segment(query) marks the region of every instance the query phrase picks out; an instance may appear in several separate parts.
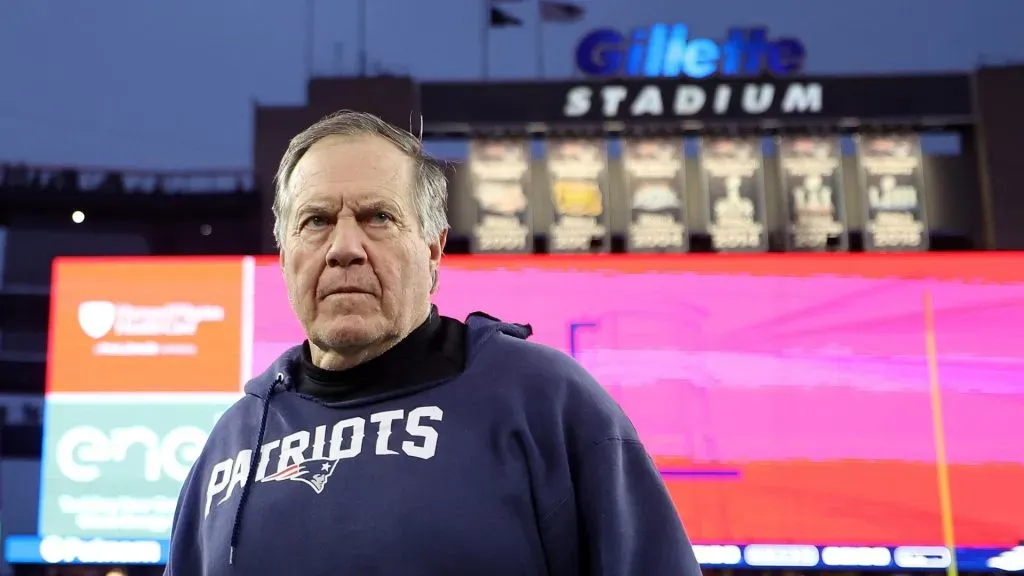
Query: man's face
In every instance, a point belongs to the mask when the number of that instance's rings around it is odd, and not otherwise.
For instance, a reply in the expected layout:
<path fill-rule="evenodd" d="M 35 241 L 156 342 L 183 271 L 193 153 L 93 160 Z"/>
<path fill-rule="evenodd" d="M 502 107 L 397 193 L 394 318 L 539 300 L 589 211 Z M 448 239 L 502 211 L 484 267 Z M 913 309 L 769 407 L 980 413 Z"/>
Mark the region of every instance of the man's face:
<path fill-rule="evenodd" d="M 311 147 L 296 166 L 289 181 L 290 203 L 284 215 L 281 262 L 292 307 L 312 344 L 323 350 L 344 351 L 403 336 L 423 320 L 428 309 L 433 275 L 443 250 L 444 234 L 438 242 L 428 243 L 422 236 L 413 200 L 412 160 L 386 140 L 374 136 L 342 137 L 334 136 L 323 139 Z"/>

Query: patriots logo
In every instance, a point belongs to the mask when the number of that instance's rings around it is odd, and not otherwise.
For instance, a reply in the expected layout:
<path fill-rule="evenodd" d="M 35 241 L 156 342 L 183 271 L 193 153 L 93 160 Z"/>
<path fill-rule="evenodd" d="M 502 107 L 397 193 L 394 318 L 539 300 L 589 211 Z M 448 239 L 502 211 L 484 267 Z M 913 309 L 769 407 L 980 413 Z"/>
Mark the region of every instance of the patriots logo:
<path fill-rule="evenodd" d="M 318 494 L 322 493 L 339 460 L 321 458 L 307 460 L 300 463 L 293 464 L 273 474 L 264 477 L 260 482 L 273 482 L 287 480 L 293 480 L 304 483 L 309 486 Z"/>

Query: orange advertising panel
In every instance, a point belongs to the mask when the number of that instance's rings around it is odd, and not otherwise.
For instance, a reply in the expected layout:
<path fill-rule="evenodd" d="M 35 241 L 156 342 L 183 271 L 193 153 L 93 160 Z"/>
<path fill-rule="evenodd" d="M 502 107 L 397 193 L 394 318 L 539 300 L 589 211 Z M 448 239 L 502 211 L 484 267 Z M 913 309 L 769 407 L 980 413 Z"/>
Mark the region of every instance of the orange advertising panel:
<path fill-rule="evenodd" d="M 161 258 L 57 259 L 53 265 L 47 392 L 238 392 L 241 374 L 243 286 L 242 258 Z"/>

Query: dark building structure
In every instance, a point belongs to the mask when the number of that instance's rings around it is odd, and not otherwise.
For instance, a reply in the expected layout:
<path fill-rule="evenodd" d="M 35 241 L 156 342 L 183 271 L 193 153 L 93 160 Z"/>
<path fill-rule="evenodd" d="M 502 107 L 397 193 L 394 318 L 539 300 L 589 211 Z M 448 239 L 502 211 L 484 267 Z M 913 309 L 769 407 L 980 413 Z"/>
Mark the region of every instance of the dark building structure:
<path fill-rule="evenodd" d="M 406 78 L 316 79 L 309 84 L 307 105 L 295 107 L 256 106 L 255 115 L 254 167 L 265 219 L 262 237 L 263 252 L 274 250 L 269 223 L 273 173 L 289 138 L 318 118 L 342 108 L 370 111 L 399 126 L 418 130 L 421 113 L 424 139 L 516 135 L 537 138 L 564 135 L 611 136 L 641 133 L 663 135 L 867 133 L 896 130 L 955 133 L 959 137 L 961 154 L 925 157 L 924 171 L 928 187 L 928 208 L 935 249 L 1024 249 L 1024 231 L 1014 223 L 1023 206 L 1015 191 L 1024 177 L 1024 167 L 1013 155 L 1024 143 L 1024 120 L 1015 104 L 1024 96 L 1024 67 L 1005 67 L 962 73 L 896 76 L 759 78 L 741 81 L 657 79 L 496 83 L 419 83 Z M 464 180 L 454 168 L 450 210 L 456 249 L 463 248 L 469 222 Z M 864 218 L 856 212 L 850 215 L 850 229 L 856 237 Z M 621 236 L 624 219 L 617 225 L 613 206 L 612 236 Z M 769 214 L 769 225 L 779 226 L 779 214 Z"/>
<path fill-rule="evenodd" d="M 0 168 L 0 361 L 0 394 L 38 398 L 44 390 L 46 368 L 51 262 L 55 256 L 124 255 L 240 254 L 259 250 L 259 204 L 250 173 L 232 172 L 200 173 L 164 173 L 40 168 L 9 164 Z M 17 412 L 8 416 L 2 443 L 3 457 L 39 458 L 41 445 L 40 422 L 41 413 L 36 403 L 8 403 L 6 407 Z"/>
<path fill-rule="evenodd" d="M 816 77 L 776 79 L 678 81 L 674 79 L 498 83 L 420 83 L 408 78 L 323 78 L 310 80 L 305 107 L 256 106 L 255 112 L 254 173 L 158 173 L 3 166 L 0 193 L 0 393 L 36 397 L 44 393 L 49 309 L 50 262 L 58 255 L 176 255 L 275 253 L 271 231 L 272 177 L 289 138 L 322 116 L 343 108 L 374 112 L 395 125 L 422 131 L 425 139 L 516 136 L 540 139 L 553 136 L 796 134 L 866 133 L 897 130 L 956 133 L 960 143 L 960 155 L 932 155 L 923 160 L 934 249 L 1024 250 L 1024 228 L 1019 225 L 1024 203 L 1017 189 L 1024 178 L 1024 163 L 1017 158 L 1024 147 L 1024 67 L 985 68 L 971 73 L 890 77 Z M 3 431 L 3 457 L 39 458 L 41 448 L 40 410 L 29 402 Z M 468 183 L 454 164 L 450 209 L 453 228 L 451 252 L 465 251 L 470 227 Z M 625 206 L 617 203 L 612 189 L 612 246 L 621 250 Z M 855 236 L 865 220 L 853 213 L 848 223 Z M 853 157 L 842 158 L 849 178 L 854 178 Z M 782 226 L 780 213 L 769 214 L 769 225 Z M 159 573 L 159 568 L 134 569 L 133 573 Z M 765 179 L 777 183 L 777 173 Z"/>
<path fill-rule="evenodd" d="M 1024 228 L 1017 225 L 1024 203 L 1017 191 L 1024 178 L 1024 165 L 1017 157 L 1024 144 L 1024 118 L 1018 106 L 1024 99 L 1024 67 L 984 68 L 971 73 L 931 75 L 685 81 L 670 79 L 492 83 L 421 83 L 407 77 L 319 78 L 309 81 L 306 106 L 257 106 L 255 110 L 254 173 L 163 173 L 4 166 L 0 195 L 0 227 L 7 229 L 0 246 L 4 273 L 0 301 L 0 386 L 7 393 L 41 394 L 45 375 L 50 261 L 57 255 L 273 254 L 270 207 L 273 197 L 273 174 L 289 138 L 326 114 L 345 108 L 374 112 L 395 125 L 423 131 L 425 140 L 510 135 L 538 138 L 562 135 L 612 136 L 641 133 L 668 135 L 843 133 L 900 130 L 953 132 L 959 136 L 961 154 L 925 157 L 929 217 L 935 249 L 1024 249 Z M 453 227 L 450 251 L 465 252 L 470 221 L 464 176 L 453 165 L 450 216 Z M 16 420 L 30 423 L 27 429 L 9 429 L 5 455 L 39 455 L 38 414 L 31 410 Z M 613 201 L 613 248 L 621 249 L 622 218 L 616 223 Z M 849 225 L 855 236 L 864 219 L 852 213 Z M 743 96 L 748 90 L 762 94 L 759 103 Z M 75 225 L 70 212 L 81 211 L 85 220 Z M 715 98 L 726 91 L 731 98 Z"/>

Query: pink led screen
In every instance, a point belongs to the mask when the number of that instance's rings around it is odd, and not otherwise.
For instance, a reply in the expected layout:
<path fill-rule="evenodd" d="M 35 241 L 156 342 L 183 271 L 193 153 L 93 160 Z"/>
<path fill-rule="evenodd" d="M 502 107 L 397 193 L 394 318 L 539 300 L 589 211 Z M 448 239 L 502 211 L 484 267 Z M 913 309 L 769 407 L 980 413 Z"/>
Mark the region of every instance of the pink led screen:
<path fill-rule="evenodd" d="M 475 310 L 534 326 L 534 339 L 572 354 L 608 389 L 630 416 L 660 468 L 691 535 L 697 543 L 942 544 L 942 531 L 937 452 L 945 449 L 955 532 L 958 546 L 1011 546 L 1024 537 L 1024 270 L 1024 255 L 929 255 L 602 257 L 450 258 L 445 261 L 435 302 L 443 314 L 460 318 Z M 261 372 L 283 349 L 302 340 L 302 331 L 290 313 L 277 261 L 259 261 L 255 274 L 253 372 Z M 933 321 L 934 348 L 928 348 L 928 317 Z"/>

